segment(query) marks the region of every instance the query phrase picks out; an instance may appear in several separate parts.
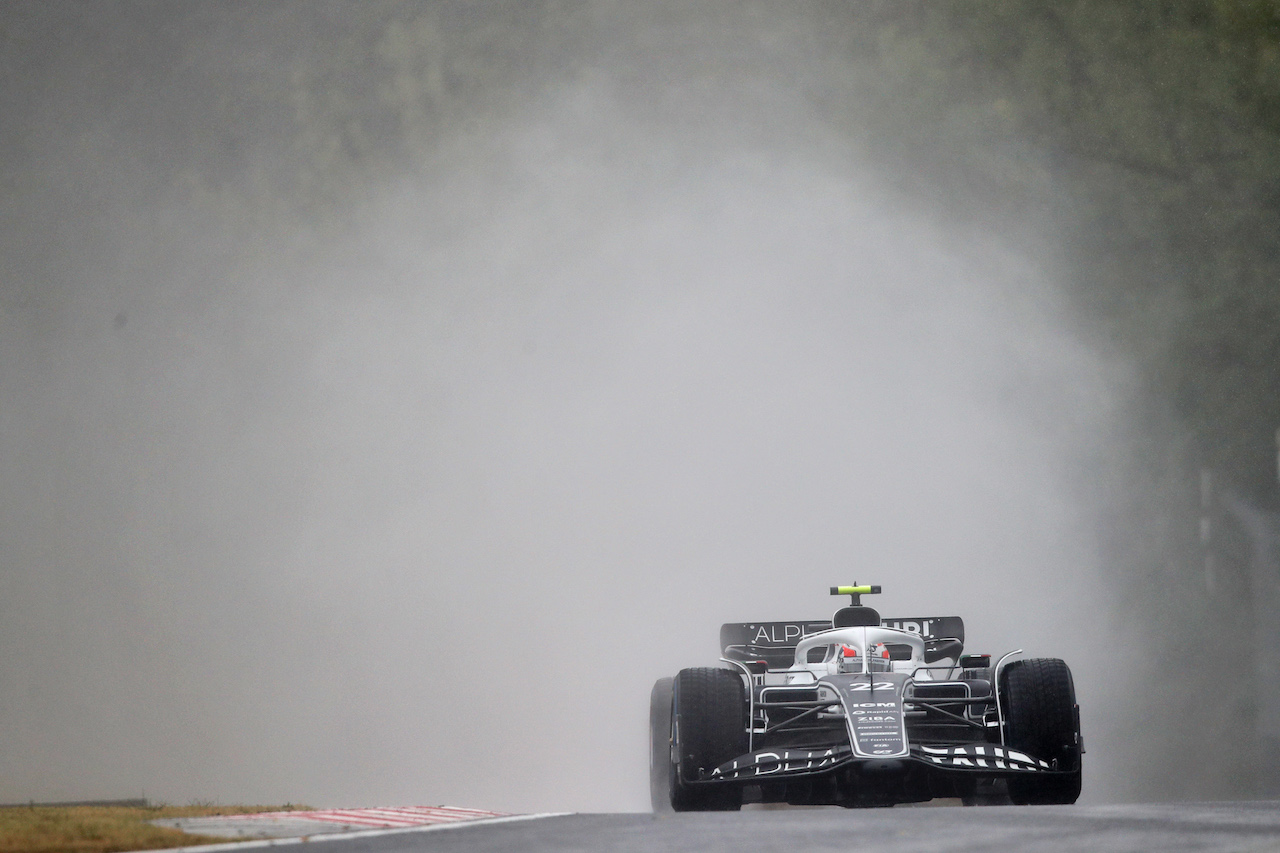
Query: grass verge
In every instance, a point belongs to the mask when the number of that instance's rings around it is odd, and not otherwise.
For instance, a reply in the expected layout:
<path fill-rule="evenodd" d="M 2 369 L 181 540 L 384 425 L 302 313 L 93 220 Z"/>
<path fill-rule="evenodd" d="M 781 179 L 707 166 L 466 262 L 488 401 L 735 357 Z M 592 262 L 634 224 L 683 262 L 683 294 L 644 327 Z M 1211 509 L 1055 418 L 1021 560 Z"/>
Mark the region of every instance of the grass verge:
<path fill-rule="evenodd" d="M 0 853 L 123 853 L 127 851 L 161 849 L 209 843 L 224 843 L 235 839 L 187 834 L 175 829 L 153 826 L 148 821 L 159 818 L 199 817 L 275 811 L 306 810 L 306 806 L 211 806 L 193 805 L 132 807 L 110 806 L 81 806 L 59 807 L 41 806 L 0 808 Z"/>

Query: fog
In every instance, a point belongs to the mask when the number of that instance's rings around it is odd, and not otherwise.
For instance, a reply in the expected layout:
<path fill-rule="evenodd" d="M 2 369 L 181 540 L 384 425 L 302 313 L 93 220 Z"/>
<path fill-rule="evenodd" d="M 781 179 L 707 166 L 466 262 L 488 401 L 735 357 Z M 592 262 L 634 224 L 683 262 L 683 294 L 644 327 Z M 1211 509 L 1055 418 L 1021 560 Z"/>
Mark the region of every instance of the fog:
<path fill-rule="evenodd" d="M 599 28 L 539 76 L 532 98 L 488 98 L 465 127 L 441 126 L 419 168 L 369 173 L 323 223 L 283 202 L 266 229 L 212 198 L 147 183 L 158 163 L 135 143 L 152 125 L 92 122 L 85 92 L 116 91 L 129 117 L 182 125 L 182 113 L 152 114 L 129 94 L 129 76 L 102 83 L 69 58 L 39 81 L 11 72 L 41 98 L 5 103 L 23 119 L 21 179 L 6 190 L 0 330 L 0 801 L 146 796 L 153 800 L 371 805 L 444 803 L 510 811 L 647 809 L 647 696 L 655 678 L 715 661 L 721 621 L 829 617 L 834 583 L 881 583 L 884 615 L 964 615 L 971 651 L 1065 657 L 1076 672 L 1088 747 L 1084 799 L 1098 801 L 1124 788 L 1115 716 L 1123 710 L 1094 657 L 1115 638 L 1096 538 L 1096 473 L 1108 464 L 1128 367 L 1092 348 L 1066 301 L 1051 232 L 1037 242 L 945 221 L 899 191 L 882 166 L 827 116 L 821 100 L 837 96 L 856 113 L 857 65 L 812 53 L 800 10 L 715 5 L 709 30 L 686 25 L 678 6 L 629 12 L 601 2 Z M 298 43 L 236 34 L 262 63 L 286 62 Z M 272 170 L 270 136 L 250 151 L 250 170 Z M 638 49 L 678 32 L 681 53 Z M 455 19 L 457 26 L 485 27 L 485 6 Z M 768 53 L 761 63 L 742 44 L 750 36 Z M 12 22 L 37 8 L 20 3 L 5 10 Z"/>

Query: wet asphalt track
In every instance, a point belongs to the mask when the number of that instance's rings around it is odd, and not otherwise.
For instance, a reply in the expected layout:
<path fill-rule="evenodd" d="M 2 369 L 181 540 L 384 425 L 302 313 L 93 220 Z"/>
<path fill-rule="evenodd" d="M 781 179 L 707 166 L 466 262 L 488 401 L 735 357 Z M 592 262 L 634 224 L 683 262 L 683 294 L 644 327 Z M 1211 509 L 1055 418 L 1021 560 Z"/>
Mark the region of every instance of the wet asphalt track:
<path fill-rule="evenodd" d="M 653 816 L 646 814 L 583 814 L 531 821 L 343 841 L 333 840 L 308 848 L 325 853 L 394 853 L 400 851 L 547 853 L 614 851 L 618 853 L 716 853 L 720 851 L 782 851 L 797 853 L 874 851 L 881 853 L 964 851 L 1037 853 L 1143 851 L 1280 851 L 1280 802 L 1260 802 L 1165 805 L 954 808 L 910 808 L 847 810 L 834 808 Z"/>

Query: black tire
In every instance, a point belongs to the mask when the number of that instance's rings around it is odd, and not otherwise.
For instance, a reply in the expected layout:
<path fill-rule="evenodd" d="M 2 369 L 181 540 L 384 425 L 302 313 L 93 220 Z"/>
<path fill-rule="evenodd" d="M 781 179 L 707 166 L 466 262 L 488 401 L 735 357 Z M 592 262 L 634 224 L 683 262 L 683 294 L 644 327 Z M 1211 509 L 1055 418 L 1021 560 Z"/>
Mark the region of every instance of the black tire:
<path fill-rule="evenodd" d="M 1000 687 L 1005 724 L 1005 741 L 1007 746 L 1024 751 L 1034 757 L 1055 762 L 1059 770 L 1070 771 L 1062 775 L 1042 776 L 1035 773 L 1008 778 L 1009 795 L 1014 804 L 1071 804 L 1077 800 L 1081 792 L 1082 764 L 1079 730 L 1079 717 L 1072 676 L 1066 663 L 1057 659 L 1029 659 L 1010 663 L 1000 673 Z"/>
<path fill-rule="evenodd" d="M 742 678 L 731 671 L 717 668 L 694 668 L 680 671 L 673 682 L 673 742 L 679 763 L 672 766 L 670 801 L 674 811 L 738 810 L 741 806 L 741 788 L 731 785 L 689 785 L 686 780 L 697 779 L 699 775 L 747 752 L 747 706 Z"/>
<path fill-rule="evenodd" d="M 673 686 L 674 678 L 664 677 L 655 682 L 651 694 L 650 721 L 650 781 L 652 809 L 654 813 L 667 813 L 672 811 L 671 792 L 672 763 L 671 736 Z"/>

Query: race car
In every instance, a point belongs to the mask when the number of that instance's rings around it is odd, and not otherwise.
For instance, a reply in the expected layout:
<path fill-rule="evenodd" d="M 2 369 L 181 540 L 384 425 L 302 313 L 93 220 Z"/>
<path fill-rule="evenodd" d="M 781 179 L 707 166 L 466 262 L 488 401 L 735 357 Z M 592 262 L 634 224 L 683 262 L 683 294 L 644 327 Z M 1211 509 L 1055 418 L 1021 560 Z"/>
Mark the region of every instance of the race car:
<path fill-rule="evenodd" d="M 736 810 L 746 803 L 786 803 L 796 805 L 882 806 L 957 797 L 965 804 L 1073 804 L 1080 794 L 1084 748 L 1072 675 L 1065 661 L 1050 658 L 1014 659 L 1022 650 L 1010 651 L 993 662 L 990 654 L 964 654 L 964 623 L 959 616 L 884 619 L 860 597 L 881 592 L 880 585 L 831 587 L 831 595 L 851 595 L 851 604 L 838 609 L 831 620 L 724 624 L 720 633 L 724 667 L 691 668 L 655 682 L 650 699 L 650 780 L 654 812 Z"/>

